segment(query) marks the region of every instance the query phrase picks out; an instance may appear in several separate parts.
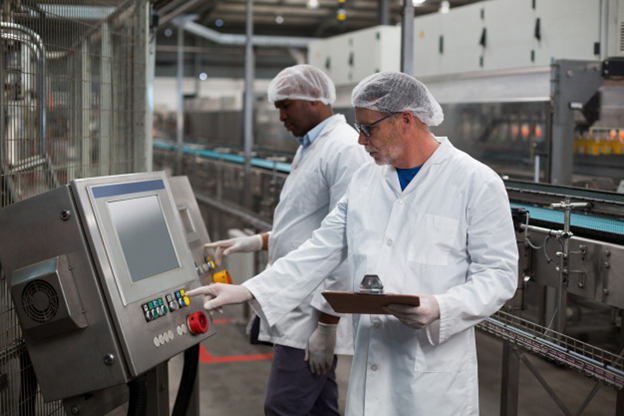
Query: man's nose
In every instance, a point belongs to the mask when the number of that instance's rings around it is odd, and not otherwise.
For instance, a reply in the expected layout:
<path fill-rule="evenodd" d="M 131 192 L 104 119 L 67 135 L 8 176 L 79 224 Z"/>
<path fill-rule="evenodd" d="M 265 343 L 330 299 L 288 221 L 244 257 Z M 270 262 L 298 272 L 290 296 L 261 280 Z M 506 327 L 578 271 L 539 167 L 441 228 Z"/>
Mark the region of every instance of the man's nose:
<path fill-rule="evenodd" d="M 362 132 L 360 132 L 358 138 L 358 142 L 359 144 L 364 146 L 370 143 L 369 138 Z"/>

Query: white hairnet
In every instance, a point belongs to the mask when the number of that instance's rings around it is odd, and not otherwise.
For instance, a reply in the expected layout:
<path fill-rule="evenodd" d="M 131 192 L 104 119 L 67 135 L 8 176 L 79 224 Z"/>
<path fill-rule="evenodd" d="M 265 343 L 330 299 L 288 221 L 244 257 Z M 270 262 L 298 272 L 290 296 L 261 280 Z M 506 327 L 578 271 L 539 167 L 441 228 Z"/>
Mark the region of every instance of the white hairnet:
<path fill-rule="evenodd" d="M 388 72 L 375 73 L 361 81 L 354 89 L 352 93 L 352 106 L 387 113 L 397 113 L 405 111 L 409 111 L 421 121 L 429 126 L 436 126 L 442 123 L 444 117 L 442 109 L 425 85 L 411 76 L 400 72 Z"/>
<path fill-rule="evenodd" d="M 268 87 L 268 100 L 272 103 L 287 99 L 294 100 L 319 101 L 327 105 L 333 104 L 336 99 L 336 92 L 334 84 L 328 76 L 321 70 L 313 66 L 303 64 L 286 68 L 279 73 L 270 83 Z"/>

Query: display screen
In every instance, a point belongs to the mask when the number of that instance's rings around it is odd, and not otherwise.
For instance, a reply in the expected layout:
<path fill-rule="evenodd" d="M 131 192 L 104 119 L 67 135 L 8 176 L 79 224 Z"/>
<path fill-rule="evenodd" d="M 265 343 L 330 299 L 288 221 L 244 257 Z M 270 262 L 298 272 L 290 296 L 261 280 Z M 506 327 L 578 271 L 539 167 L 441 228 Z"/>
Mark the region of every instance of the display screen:
<path fill-rule="evenodd" d="M 180 267 L 157 195 L 113 201 L 107 203 L 110 214 L 133 282 L 137 282 L 155 275 Z"/>

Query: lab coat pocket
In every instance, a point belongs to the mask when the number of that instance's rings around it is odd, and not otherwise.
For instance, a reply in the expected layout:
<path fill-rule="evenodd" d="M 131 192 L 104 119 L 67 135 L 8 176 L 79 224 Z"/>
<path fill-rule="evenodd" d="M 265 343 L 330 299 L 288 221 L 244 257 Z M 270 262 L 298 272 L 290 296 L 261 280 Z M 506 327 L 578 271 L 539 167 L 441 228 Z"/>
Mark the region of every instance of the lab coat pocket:
<path fill-rule="evenodd" d="M 415 372 L 432 372 L 436 373 L 447 372 L 457 372 L 462 371 L 476 364 L 476 349 L 473 336 L 471 331 L 465 331 L 455 335 L 444 342 L 437 345 L 433 345 L 428 341 L 426 333 L 423 330 L 418 333 L 419 346 L 415 359 Z"/>
<path fill-rule="evenodd" d="M 421 214 L 416 221 L 414 230 L 415 236 L 410 242 L 408 256 L 408 261 L 421 264 L 435 266 L 444 266 L 448 264 L 451 251 L 456 244 L 459 224 L 459 220 L 441 216 L 429 214 Z"/>

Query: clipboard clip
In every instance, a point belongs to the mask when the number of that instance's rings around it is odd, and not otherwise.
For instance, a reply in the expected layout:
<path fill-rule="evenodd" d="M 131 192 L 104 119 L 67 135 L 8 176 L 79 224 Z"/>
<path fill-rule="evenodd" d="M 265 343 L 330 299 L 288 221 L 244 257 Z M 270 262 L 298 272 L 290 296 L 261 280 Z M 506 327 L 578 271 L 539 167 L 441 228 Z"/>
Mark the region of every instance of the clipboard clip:
<path fill-rule="evenodd" d="M 360 284 L 360 293 L 379 294 L 383 294 L 384 292 L 382 283 L 378 275 L 370 274 L 365 275 Z"/>

